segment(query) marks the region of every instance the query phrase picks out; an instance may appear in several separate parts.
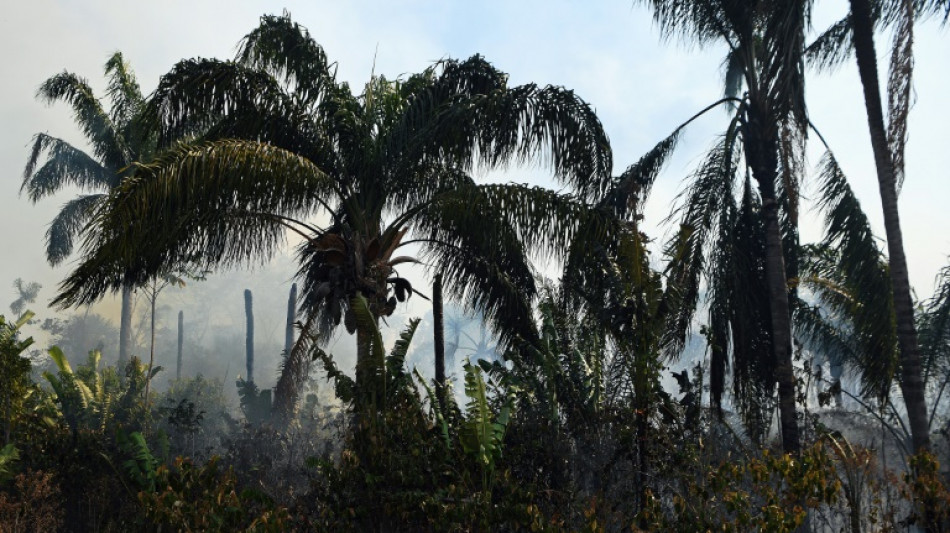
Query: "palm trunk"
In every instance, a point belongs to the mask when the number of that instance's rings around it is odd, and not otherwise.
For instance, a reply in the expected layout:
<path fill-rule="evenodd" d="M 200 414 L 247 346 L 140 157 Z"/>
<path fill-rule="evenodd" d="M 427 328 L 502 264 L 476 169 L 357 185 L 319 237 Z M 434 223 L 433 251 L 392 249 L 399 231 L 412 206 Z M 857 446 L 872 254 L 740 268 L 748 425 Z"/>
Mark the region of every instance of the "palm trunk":
<path fill-rule="evenodd" d="M 180 380 L 181 378 L 182 361 L 183 351 L 183 337 L 184 333 L 183 328 L 183 311 L 179 311 L 178 318 L 178 336 L 177 353 L 176 376 L 176 380 Z"/>
<path fill-rule="evenodd" d="M 440 273 L 435 276 L 433 287 L 433 311 L 434 333 L 434 346 L 436 393 L 441 411 L 445 413 L 445 396 L 446 386 L 445 363 L 444 320 L 444 316 L 442 295 L 443 275 Z"/>
<path fill-rule="evenodd" d="M 791 342 L 791 323 L 782 242 L 777 213 L 777 203 L 773 197 L 767 200 L 763 194 L 766 249 L 765 265 L 767 282 L 769 289 L 769 304 L 772 327 L 772 342 L 775 364 L 775 373 L 778 384 L 779 407 L 783 449 L 787 453 L 797 453 L 800 449 L 800 443 L 797 422 L 795 380 L 792 363 Z"/>
<path fill-rule="evenodd" d="M 356 378 L 356 390 L 354 410 L 356 417 L 356 424 L 361 436 L 356 446 L 365 453 L 378 436 L 377 431 L 377 422 L 380 390 L 375 362 L 371 360 L 371 332 L 362 327 L 356 327 L 357 347 Z"/>
<path fill-rule="evenodd" d="M 791 322 L 783 243 L 778 214 L 779 205 L 777 200 L 775 186 L 777 178 L 777 136 L 766 133 L 770 128 L 765 127 L 765 113 L 756 113 L 750 109 L 750 130 L 747 140 L 747 156 L 750 160 L 753 176 L 757 182 L 763 207 L 763 218 L 765 238 L 765 273 L 768 289 L 772 344 L 775 368 L 775 377 L 778 387 L 780 425 L 783 449 L 787 453 L 799 453 L 800 443 L 796 409 L 795 386 L 791 347 Z"/>
<path fill-rule="evenodd" d="M 650 407 L 652 398 L 648 397 L 649 381 L 643 362 L 637 362 L 634 372 L 635 401 L 634 406 L 636 434 L 637 466 L 637 511 L 643 511 L 647 502 L 648 484 L 650 477 L 649 446 L 650 442 L 649 425 L 649 419 Z M 640 527 L 648 526 L 645 522 Z"/>
<path fill-rule="evenodd" d="M 131 340 L 132 306 L 132 287 L 128 284 L 124 284 L 122 288 L 120 328 L 118 368 L 120 376 L 125 377 L 125 368 L 129 361 L 132 341 Z"/>
<path fill-rule="evenodd" d="M 252 293 L 250 289 L 245 289 L 244 294 L 246 321 L 246 360 L 247 382 L 254 384 L 254 379 L 253 375 L 254 369 L 254 323 L 253 312 Z"/>
<path fill-rule="evenodd" d="M 909 420 L 914 450 L 919 452 L 930 449 L 929 426 L 927 416 L 927 409 L 910 286 L 899 216 L 894 166 L 888 146 L 878 79 L 876 54 L 873 37 L 873 23 L 868 0 L 850 0 L 853 27 L 852 36 L 859 72 L 864 94 L 869 128 L 883 210 L 897 329 L 901 360 L 901 387 Z"/>

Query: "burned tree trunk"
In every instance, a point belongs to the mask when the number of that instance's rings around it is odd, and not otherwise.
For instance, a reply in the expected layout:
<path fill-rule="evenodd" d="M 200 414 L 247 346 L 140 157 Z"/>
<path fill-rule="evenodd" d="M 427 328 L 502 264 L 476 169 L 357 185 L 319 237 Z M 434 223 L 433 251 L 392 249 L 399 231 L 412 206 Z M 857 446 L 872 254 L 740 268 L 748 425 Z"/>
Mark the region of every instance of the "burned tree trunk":
<path fill-rule="evenodd" d="M 294 344 L 294 325 L 296 316 L 297 286 L 295 282 L 291 288 L 288 301 L 287 316 L 285 335 L 285 347 L 284 354 L 285 358 L 290 354 Z"/>
<path fill-rule="evenodd" d="M 445 362 L 444 321 L 444 316 L 442 296 L 442 287 L 443 281 L 441 272 L 435 276 L 433 288 L 433 305 L 434 339 L 436 392 L 440 406 L 443 412 L 445 408 L 445 393 L 446 389 Z"/>
<path fill-rule="evenodd" d="M 247 383 L 254 383 L 253 373 L 254 369 L 254 323 L 252 303 L 252 293 L 250 289 L 246 289 L 244 292 L 246 323 L 246 359 Z"/>
<path fill-rule="evenodd" d="M 183 349 L 183 311 L 180 310 L 178 314 L 178 335 L 177 354 L 176 375 L 176 379 L 180 381 L 181 377 Z"/>

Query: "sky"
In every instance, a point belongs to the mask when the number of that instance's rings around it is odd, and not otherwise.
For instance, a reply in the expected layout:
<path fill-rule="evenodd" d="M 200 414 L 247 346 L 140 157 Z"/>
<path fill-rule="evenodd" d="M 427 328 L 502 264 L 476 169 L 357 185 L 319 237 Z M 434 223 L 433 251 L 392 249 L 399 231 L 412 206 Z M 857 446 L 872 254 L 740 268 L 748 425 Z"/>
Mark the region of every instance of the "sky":
<path fill-rule="evenodd" d="M 405 1 L 324 1 L 284 2 L 167 0 L 160 2 L 32 0 L 7 3 L 0 13 L 0 43 L 5 51 L 0 89 L 0 220 L 3 244 L 0 256 L 0 314 L 15 297 L 11 282 L 19 277 L 45 285 L 34 307 L 42 316 L 54 313 L 44 307 L 75 261 L 53 269 L 44 262 L 44 231 L 59 207 L 78 191 L 67 191 L 34 205 L 18 194 L 32 136 L 43 131 L 82 147 L 86 146 L 65 104 L 46 105 L 35 98 L 36 88 L 48 77 L 66 69 L 87 78 L 98 95 L 104 94 L 103 63 L 118 49 L 131 64 L 145 93 L 154 89 L 160 76 L 184 57 L 232 57 L 241 38 L 255 27 L 261 14 L 288 11 L 307 28 L 339 67 L 338 76 L 359 88 L 374 72 L 392 77 L 418 72 L 441 58 L 466 58 L 478 52 L 510 76 L 511 85 L 530 83 L 559 85 L 573 90 L 595 108 L 612 142 L 616 175 L 693 114 L 721 96 L 721 47 L 704 50 L 661 38 L 646 8 L 631 0 L 569 1 L 565 0 Z M 949 263 L 950 181 L 944 161 L 950 110 L 945 91 L 950 81 L 950 36 L 933 21 L 916 27 L 915 107 L 911 111 L 906 180 L 899 202 L 912 284 L 920 298 L 930 296 L 938 269 Z M 806 96 L 811 117 L 835 151 L 878 235 L 883 236 L 882 218 L 859 80 L 853 61 L 831 74 L 810 74 Z M 646 231 L 659 242 L 672 230 L 661 222 L 671 213 L 684 179 L 726 124 L 725 113 L 713 112 L 690 127 L 673 160 L 658 180 L 645 212 Z M 489 178 L 554 186 L 544 167 L 529 167 Z M 814 26 L 821 29 L 846 12 L 846 1 L 819 1 Z M 820 213 L 808 209 L 802 218 L 803 243 L 820 239 Z M 288 288 L 292 271 L 286 260 L 277 260 L 276 275 Z M 881 65 L 886 65 L 887 36 L 877 39 Z M 116 306 L 109 297 L 97 308 L 110 316 Z M 243 287 L 235 284 L 233 299 L 238 309 Z M 820 150 L 809 151 L 811 165 L 818 163 Z M 814 196 L 814 188 L 806 179 L 804 197 Z M 247 283 L 253 283 L 254 272 L 240 274 Z"/>

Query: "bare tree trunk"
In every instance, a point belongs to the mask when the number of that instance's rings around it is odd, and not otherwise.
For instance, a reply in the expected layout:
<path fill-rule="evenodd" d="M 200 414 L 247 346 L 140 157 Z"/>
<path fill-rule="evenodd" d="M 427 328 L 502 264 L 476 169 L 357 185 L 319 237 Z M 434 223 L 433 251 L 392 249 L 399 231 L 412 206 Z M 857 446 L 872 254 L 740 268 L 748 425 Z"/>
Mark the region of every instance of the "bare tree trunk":
<path fill-rule="evenodd" d="M 120 329 L 118 368 L 120 376 L 124 379 L 125 373 L 125 368 L 129 361 L 132 342 L 131 335 L 132 311 L 132 287 L 128 284 L 124 284 L 122 288 L 121 306 Z"/>
<path fill-rule="evenodd" d="M 252 293 L 250 289 L 245 289 L 244 294 L 246 321 L 246 359 L 247 381 L 249 384 L 254 382 L 253 374 L 254 370 L 254 323 L 253 312 Z"/>
<path fill-rule="evenodd" d="M 285 348 L 284 352 L 285 358 L 290 354 L 294 344 L 294 326 L 296 318 L 297 284 L 293 283 L 291 288 L 288 300 L 287 316 L 285 334 Z"/>
<path fill-rule="evenodd" d="M 155 313 L 157 296 L 158 294 L 157 281 L 153 279 L 152 284 L 150 298 L 150 355 L 149 362 L 146 373 L 145 390 L 144 388 L 145 409 L 149 409 L 148 404 L 149 400 L 151 376 L 154 363 L 155 343 Z M 149 430 L 149 417 L 146 415 L 145 426 L 145 433 L 148 434 Z"/>
<path fill-rule="evenodd" d="M 183 330 L 183 311 L 180 310 L 178 316 L 178 334 L 177 355 L 176 376 L 176 380 L 181 380 L 181 374 L 182 364 L 184 331 Z"/>
<path fill-rule="evenodd" d="M 436 394 L 438 399 L 440 409 L 445 413 L 445 396 L 446 386 L 445 363 L 444 318 L 442 294 L 443 282 L 443 275 L 440 273 L 435 275 L 433 287 L 433 306 L 434 340 Z"/>
<path fill-rule="evenodd" d="M 850 0 L 853 27 L 852 36 L 858 68 L 864 94 L 869 128 L 883 210 L 898 337 L 901 359 L 901 379 L 900 384 L 906 407 L 915 453 L 930 449 L 929 423 L 916 330 L 914 320 L 914 312 L 899 216 L 894 165 L 888 146 L 878 79 L 877 63 L 870 6 L 869 0 Z"/>

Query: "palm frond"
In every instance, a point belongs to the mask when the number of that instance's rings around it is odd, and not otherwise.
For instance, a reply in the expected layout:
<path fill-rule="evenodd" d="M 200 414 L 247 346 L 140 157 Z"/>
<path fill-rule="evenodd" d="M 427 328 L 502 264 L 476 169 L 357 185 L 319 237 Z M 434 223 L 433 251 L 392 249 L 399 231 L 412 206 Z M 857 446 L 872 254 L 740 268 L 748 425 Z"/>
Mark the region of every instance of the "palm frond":
<path fill-rule="evenodd" d="M 686 42 L 703 46 L 718 40 L 725 41 L 733 49 L 738 35 L 753 24 L 754 10 L 749 8 L 748 2 L 733 0 L 724 0 L 716 2 L 675 1 L 655 0 L 638 0 L 638 3 L 646 4 L 652 10 L 654 22 L 658 25 L 662 35 L 666 38 L 680 37 Z"/>
<path fill-rule="evenodd" d="M 543 161 L 551 166 L 556 179 L 571 186 L 578 195 L 589 200 L 603 194 L 610 186 L 612 158 L 607 137 L 599 120 L 591 107 L 572 92 L 558 87 L 529 85 L 508 88 L 504 86 L 504 76 L 478 55 L 464 62 L 443 61 L 443 73 L 427 89 L 415 95 L 390 137 L 388 150 L 401 154 L 400 158 L 413 160 L 443 158 L 467 170 L 477 164 L 481 168 L 503 168 L 513 162 Z"/>
<path fill-rule="evenodd" d="M 853 350 L 859 358 L 853 362 L 862 376 L 863 394 L 881 399 L 887 396 L 898 365 L 896 326 L 887 264 L 871 230 L 867 219 L 833 155 L 829 151 L 822 159 L 819 180 L 822 193 L 818 206 L 825 212 L 825 242 L 831 251 L 831 265 L 815 273 L 820 277 L 830 278 L 850 291 L 852 303 L 846 308 L 842 305 L 840 319 L 851 322 L 859 349 Z M 829 293 L 827 303 L 840 296 Z"/>
<path fill-rule="evenodd" d="M 111 115 L 113 124 L 126 125 L 132 122 L 144 106 L 145 102 L 140 87 L 130 66 L 125 60 L 121 52 L 115 52 L 109 59 L 105 66 L 105 73 L 109 80 L 107 94 L 112 102 Z"/>
<path fill-rule="evenodd" d="M 805 41 L 805 34 L 810 18 L 811 2 L 803 2 L 796 0 L 778 0 L 764 3 L 763 9 L 768 12 L 761 34 L 763 51 L 760 55 L 762 72 L 758 74 L 761 83 L 768 84 L 767 94 L 774 116 L 793 123 L 803 130 L 807 124 L 807 116 L 805 98 L 805 63 L 804 59 Z"/>
<path fill-rule="evenodd" d="M 183 138 L 200 135 L 213 139 L 228 138 L 263 141 L 305 155 L 311 144 L 303 133 L 317 131 L 283 87 L 269 73 L 232 62 L 199 59 L 181 61 L 163 76 L 149 103 L 147 115 L 160 123 L 152 125 L 160 129 L 159 145 L 167 146 Z"/>
<path fill-rule="evenodd" d="M 912 101 L 912 77 L 914 62 L 912 49 L 914 16 L 913 2 L 909 0 L 901 0 L 901 12 L 894 35 L 887 86 L 888 102 L 888 121 L 887 140 L 895 174 L 896 186 L 899 191 L 904 181 L 905 149 L 907 138 L 908 117 Z"/>
<path fill-rule="evenodd" d="M 291 419 L 296 410 L 299 394 L 305 384 L 310 372 L 310 362 L 318 356 L 312 356 L 322 343 L 320 337 L 314 332 L 314 321 L 315 317 L 310 315 L 305 324 L 296 324 L 300 331 L 297 340 L 282 361 L 280 374 L 274 389 L 274 397 L 273 410 L 278 420 L 285 423 Z"/>
<path fill-rule="evenodd" d="M 109 115 L 96 97 L 85 79 L 68 72 L 64 72 L 46 80 L 37 91 L 37 97 L 49 103 L 59 100 L 66 102 L 73 108 L 75 121 L 80 125 L 85 137 L 92 146 L 95 157 L 106 167 L 118 171 L 131 163 L 130 153 L 122 136 Z"/>
<path fill-rule="evenodd" d="M 836 365 L 843 365 L 855 360 L 854 345 L 846 324 L 839 322 L 835 323 L 819 306 L 809 305 L 803 302 L 796 307 L 794 315 L 796 334 L 813 353 L 819 354 L 822 359 L 827 360 Z"/>
<path fill-rule="evenodd" d="M 745 81 L 745 70 L 744 59 L 739 49 L 733 49 L 728 52 L 723 64 L 723 75 L 724 85 L 723 97 L 738 98 L 741 96 L 743 85 Z"/>
<path fill-rule="evenodd" d="M 323 48 L 315 42 L 307 29 L 301 25 L 292 21 L 289 14 L 285 12 L 282 16 L 266 15 L 261 17 L 260 25 L 244 38 L 239 48 L 236 60 L 250 67 L 267 71 L 293 86 L 293 92 L 308 106 L 315 104 L 321 99 L 327 86 L 334 83 L 335 70 L 329 63 Z"/>
<path fill-rule="evenodd" d="M 294 218 L 303 219 L 333 196 L 333 181 L 309 161 L 295 154 L 261 143 L 231 140 L 191 145 L 183 144 L 168 152 L 151 164 L 138 166 L 134 177 L 125 180 L 104 206 L 84 244 L 85 260 L 63 284 L 56 302 L 65 306 L 93 301 L 109 290 L 118 290 L 127 274 L 131 283 L 142 283 L 161 272 L 180 265 L 193 264 L 205 269 L 215 266 L 232 266 L 270 257 L 284 239 L 287 227 L 295 228 Z"/>
<path fill-rule="evenodd" d="M 640 214 L 656 179 L 665 164 L 671 156 L 677 145 L 682 128 L 678 128 L 673 133 L 640 158 L 637 162 L 630 166 L 617 178 L 615 186 L 601 203 L 612 207 L 618 215 L 624 218 L 628 210 L 635 214 Z"/>
<path fill-rule="evenodd" d="M 411 379 L 405 367 L 405 360 L 413 338 L 420 322 L 419 318 L 410 319 L 406 327 L 400 332 L 399 337 L 395 342 L 390 354 L 386 359 L 386 375 L 391 385 L 389 389 L 393 394 L 404 386 Z"/>
<path fill-rule="evenodd" d="M 707 261 L 707 248 L 712 244 L 721 206 L 726 205 L 735 188 L 736 174 L 741 155 L 737 147 L 736 129 L 731 128 L 709 153 L 691 178 L 691 185 L 684 195 L 686 200 L 673 214 L 679 216 L 680 229 L 665 246 L 664 253 L 669 260 L 664 274 L 666 279 L 668 312 L 665 317 L 668 323 L 662 343 L 665 352 L 670 356 L 677 356 L 682 350 L 689 332 L 700 293 L 700 285 Z"/>
<path fill-rule="evenodd" d="M 530 302 L 537 292 L 533 272 L 521 246 L 510 232 L 506 233 L 499 227 L 492 241 L 472 235 L 461 235 L 453 241 L 431 240 L 427 243 L 424 255 L 427 261 L 443 273 L 449 295 L 470 310 L 481 312 L 499 338 L 499 344 L 506 345 L 517 338 L 531 341 L 534 337 L 534 330 L 532 326 Z"/>
<path fill-rule="evenodd" d="M 47 259 L 51 265 L 56 266 L 72 253 L 75 240 L 82 232 L 93 218 L 97 208 L 103 204 L 106 198 L 106 194 L 94 194 L 80 196 L 64 204 L 57 215 L 50 224 L 46 234 L 47 245 L 46 249 Z"/>
<path fill-rule="evenodd" d="M 805 48 L 805 58 L 812 67 L 820 71 L 831 71 L 839 67 L 849 59 L 853 52 L 853 43 L 851 35 L 852 22 L 849 14 L 832 25 L 822 33 L 810 44 Z"/>
<path fill-rule="evenodd" d="M 590 241 L 603 241 L 610 232 L 617 229 L 617 222 L 611 213 L 588 204 L 575 196 L 558 193 L 545 188 L 513 184 L 491 184 L 466 187 L 458 187 L 435 198 L 428 211 L 432 213 L 439 212 L 441 221 L 453 227 L 439 230 L 432 237 L 449 241 L 452 237 L 451 232 L 465 232 L 480 231 L 485 218 L 492 217 L 515 232 L 518 240 L 529 254 L 537 254 L 544 258 L 552 257 L 563 259 L 571 244 L 582 237 Z"/>
<path fill-rule="evenodd" d="M 34 139 L 30 157 L 24 171 L 24 180 L 21 186 L 21 194 L 25 189 L 31 201 L 35 202 L 58 191 L 68 185 L 77 186 L 85 190 L 108 190 L 118 183 L 119 175 L 103 166 L 89 155 L 60 139 L 44 134 L 37 134 Z M 47 161 L 37 169 L 39 162 L 45 153 Z"/>
<path fill-rule="evenodd" d="M 924 312 L 921 313 L 919 330 L 921 349 L 928 375 L 932 375 L 936 365 L 941 360 L 946 363 L 950 354 L 950 266 L 945 266 L 937 275 L 936 289 L 933 296 L 924 304 Z"/>
<path fill-rule="evenodd" d="M 742 198 L 730 228 L 726 230 L 730 242 L 728 246 L 717 246 L 717 263 L 723 262 L 722 253 L 732 254 L 732 259 L 725 259 L 727 265 L 726 279 L 710 280 L 713 292 L 726 291 L 730 300 L 725 310 L 730 329 L 729 345 L 731 344 L 733 393 L 734 402 L 748 431 L 757 438 L 764 436 L 769 424 L 775 380 L 775 363 L 772 346 L 771 323 L 765 265 L 765 230 L 762 218 L 762 206 L 752 189 L 751 181 L 747 175 L 744 185 Z M 713 306 L 711 302 L 710 311 L 712 323 Z"/>

